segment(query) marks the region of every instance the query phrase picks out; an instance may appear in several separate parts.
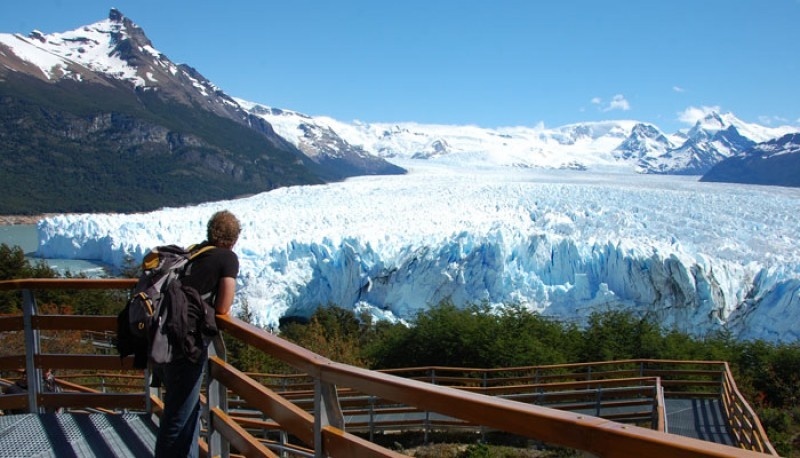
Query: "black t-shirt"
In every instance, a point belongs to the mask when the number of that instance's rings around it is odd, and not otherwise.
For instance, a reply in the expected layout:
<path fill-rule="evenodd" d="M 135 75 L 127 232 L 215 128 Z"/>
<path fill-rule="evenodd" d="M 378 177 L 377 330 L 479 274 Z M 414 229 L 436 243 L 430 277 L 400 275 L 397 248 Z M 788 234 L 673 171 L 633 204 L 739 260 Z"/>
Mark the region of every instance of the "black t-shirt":
<path fill-rule="evenodd" d="M 211 293 L 211 297 L 206 300 L 213 306 L 215 296 L 219 286 L 220 278 L 227 277 L 235 278 L 238 276 L 239 266 L 238 256 L 231 250 L 226 248 L 216 247 L 200 254 L 191 261 L 182 280 L 183 284 L 194 288 L 203 296 Z M 208 246 L 209 242 L 202 242 L 196 249 Z"/>

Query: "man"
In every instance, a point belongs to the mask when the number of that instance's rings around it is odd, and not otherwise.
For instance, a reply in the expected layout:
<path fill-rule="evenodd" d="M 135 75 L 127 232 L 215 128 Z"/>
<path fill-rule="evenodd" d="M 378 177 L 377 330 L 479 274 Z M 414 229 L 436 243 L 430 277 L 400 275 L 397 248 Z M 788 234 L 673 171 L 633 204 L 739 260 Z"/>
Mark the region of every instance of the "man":
<path fill-rule="evenodd" d="M 195 457 L 199 455 L 198 443 L 200 428 L 200 404 L 199 397 L 201 388 L 203 371 L 207 361 L 207 353 L 204 345 L 202 357 L 195 363 L 186 358 L 164 364 L 157 365 L 152 369 L 165 387 L 164 408 L 157 437 L 155 453 L 156 458 Z M 208 303 L 213 304 L 216 314 L 227 314 L 232 306 L 239 267 L 238 257 L 232 250 L 238 239 L 241 229 L 240 223 L 234 215 L 226 210 L 213 214 L 207 225 L 207 240 L 194 249 L 198 250 L 205 246 L 211 245 L 215 248 L 205 251 L 193 259 L 187 267 L 185 275 L 181 279 L 183 285 L 195 288 L 203 298 L 210 296 Z"/>

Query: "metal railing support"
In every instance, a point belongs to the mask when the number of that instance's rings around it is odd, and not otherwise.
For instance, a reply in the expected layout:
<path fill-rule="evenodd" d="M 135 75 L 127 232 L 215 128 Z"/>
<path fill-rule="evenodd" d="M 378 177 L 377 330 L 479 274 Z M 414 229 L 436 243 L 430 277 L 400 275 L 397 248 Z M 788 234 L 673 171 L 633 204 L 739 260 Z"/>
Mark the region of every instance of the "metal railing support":
<path fill-rule="evenodd" d="M 369 438 L 370 442 L 374 441 L 375 429 L 375 406 L 376 398 L 374 395 L 370 395 L 368 399 L 369 410 L 368 411 L 368 418 Z"/>
<path fill-rule="evenodd" d="M 41 369 L 37 369 L 35 365 L 35 355 L 39 354 L 41 350 L 40 330 L 33 328 L 33 317 L 38 314 L 38 307 L 32 290 L 28 289 L 22 290 L 23 298 L 23 321 L 24 325 L 25 359 L 26 362 L 25 373 L 27 380 L 28 408 L 30 413 L 39 413 L 38 402 L 38 395 L 41 391 L 41 386 L 42 374 Z"/>
<path fill-rule="evenodd" d="M 344 417 L 339 402 L 335 385 L 324 382 L 315 376 L 314 383 L 314 441 L 315 457 L 320 458 L 325 457 L 322 433 L 322 429 L 327 426 L 333 426 L 341 430 L 345 430 Z"/>
<path fill-rule="evenodd" d="M 213 415 L 213 409 L 218 408 L 224 412 L 228 412 L 227 388 L 217 380 L 211 377 L 211 373 L 207 359 L 206 368 L 206 378 L 207 400 L 203 415 L 205 419 L 207 428 L 207 441 L 209 449 L 209 456 L 214 457 L 228 458 L 230 453 L 230 447 L 228 441 L 214 428 Z M 226 349 L 222 337 L 218 334 L 211 342 L 208 348 L 209 357 L 216 356 L 226 362 Z"/>

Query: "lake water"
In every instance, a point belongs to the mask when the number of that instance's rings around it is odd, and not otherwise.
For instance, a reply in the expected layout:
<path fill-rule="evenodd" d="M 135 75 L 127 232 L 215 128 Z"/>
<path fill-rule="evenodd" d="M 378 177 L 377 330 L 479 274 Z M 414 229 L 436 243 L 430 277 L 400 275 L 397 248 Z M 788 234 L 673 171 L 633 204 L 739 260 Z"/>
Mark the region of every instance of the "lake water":
<path fill-rule="evenodd" d="M 61 274 L 68 272 L 75 274 L 82 273 L 90 277 L 95 277 L 108 275 L 103 265 L 98 263 L 85 260 L 59 259 L 45 259 L 36 257 L 36 251 L 38 247 L 38 238 L 35 225 L 9 225 L 5 226 L 0 226 L 0 244 L 4 243 L 9 246 L 20 246 L 26 254 L 26 258 L 33 263 L 37 262 L 41 260 Z"/>

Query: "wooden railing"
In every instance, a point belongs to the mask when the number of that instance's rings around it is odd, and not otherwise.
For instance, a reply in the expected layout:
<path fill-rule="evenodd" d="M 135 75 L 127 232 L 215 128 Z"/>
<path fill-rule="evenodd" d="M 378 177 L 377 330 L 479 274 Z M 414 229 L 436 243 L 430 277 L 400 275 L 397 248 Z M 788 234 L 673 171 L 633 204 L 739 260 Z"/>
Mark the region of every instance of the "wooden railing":
<path fill-rule="evenodd" d="M 726 417 L 735 440 L 741 447 L 766 453 L 776 454 L 766 435 L 758 417 L 743 397 L 736 386 L 734 379 L 726 362 L 722 386 L 722 401 L 725 408 Z"/>
<path fill-rule="evenodd" d="M 633 377 L 629 378 L 587 381 L 583 380 L 545 383 L 527 383 L 521 380 L 513 383 L 476 385 L 448 385 L 447 381 L 434 378 L 434 384 L 453 387 L 475 393 L 562 410 L 581 413 L 664 431 L 664 408 L 660 379 L 656 377 Z M 455 418 L 439 415 L 422 407 L 411 406 L 346 388 L 338 388 L 337 394 L 342 413 L 347 419 L 347 430 L 368 433 L 371 440 L 376 433 L 388 430 L 417 430 L 426 433 L 434 431 L 469 429 L 484 433 L 490 430 L 479 425 Z M 278 374 L 247 374 L 257 381 L 306 411 L 313 411 L 314 382 L 303 374 L 284 375 Z M 244 401 L 233 398 L 228 400 L 231 410 L 238 418 L 261 417 L 261 413 L 251 408 Z"/>
<path fill-rule="evenodd" d="M 215 340 L 209 360 L 206 415 L 207 437 L 202 449 L 210 456 L 227 456 L 230 446 L 246 456 L 277 456 L 266 443 L 248 432 L 249 427 L 271 425 L 298 439 L 302 443 L 295 446 L 314 456 L 352 456 L 397 457 L 401 455 L 346 431 L 338 392 L 348 390 L 443 415 L 468 423 L 586 452 L 602 457 L 645 456 L 652 457 L 754 457 L 775 454 L 758 420 L 741 397 L 725 364 L 723 374 L 717 371 L 717 398 L 722 392 L 727 412 L 745 433 L 736 436 L 745 448 L 737 448 L 668 434 L 580 413 L 562 411 L 492 395 L 512 389 L 522 376 L 509 369 L 498 370 L 495 382 L 466 386 L 463 379 L 465 373 L 485 370 L 459 370 L 444 387 L 444 373 L 453 368 L 418 368 L 413 370 L 437 372 L 434 382 L 415 380 L 409 369 L 392 373 L 372 371 L 335 362 L 295 345 L 252 325 L 227 316 L 218 316 L 218 323 L 226 338 L 235 338 L 290 365 L 310 378 L 313 409 L 307 410 L 227 363 L 222 339 Z M 9 372 L 24 366 L 30 376 L 28 395 L 0 396 L 0 409 L 25 408 L 35 413 L 54 408 L 91 409 L 110 412 L 128 409 L 159 413 L 161 402 L 146 386 L 147 374 L 133 369 L 130 359 L 122 360 L 115 355 L 49 354 L 41 351 L 41 332 L 70 330 L 108 332 L 116 329 L 115 317 L 39 315 L 33 291 L 44 289 L 129 289 L 135 280 L 44 279 L 0 281 L 0 290 L 21 290 L 24 297 L 24 316 L 0 317 L 0 333 L 23 333 L 25 352 L 0 357 L 0 371 Z M 551 374 L 539 373 L 538 385 L 546 376 L 550 383 L 575 383 L 575 374 L 581 374 L 584 381 L 612 380 L 611 372 L 635 371 L 625 364 L 638 365 L 638 373 L 627 378 L 658 378 L 665 389 L 669 384 L 653 369 L 646 368 L 652 361 L 630 361 L 560 366 Z M 52 368 L 59 372 L 130 374 L 141 376 L 141 388 L 132 390 L 108 385 L 102 390 L 62 380 L 64 391 L 60 393 L 44 393 L 40 382 L 43 368 Z M 263 413 L 263 420 L 232 418 L 226 404 L 230 393 Z M 700 379 L 698 370 L 712 373 L 712 369 L 693 369 L 673 385 L 676 391 L 687 382 Z M 699 380 L 701 386 L 712 387 L 712 381 Z"/>

